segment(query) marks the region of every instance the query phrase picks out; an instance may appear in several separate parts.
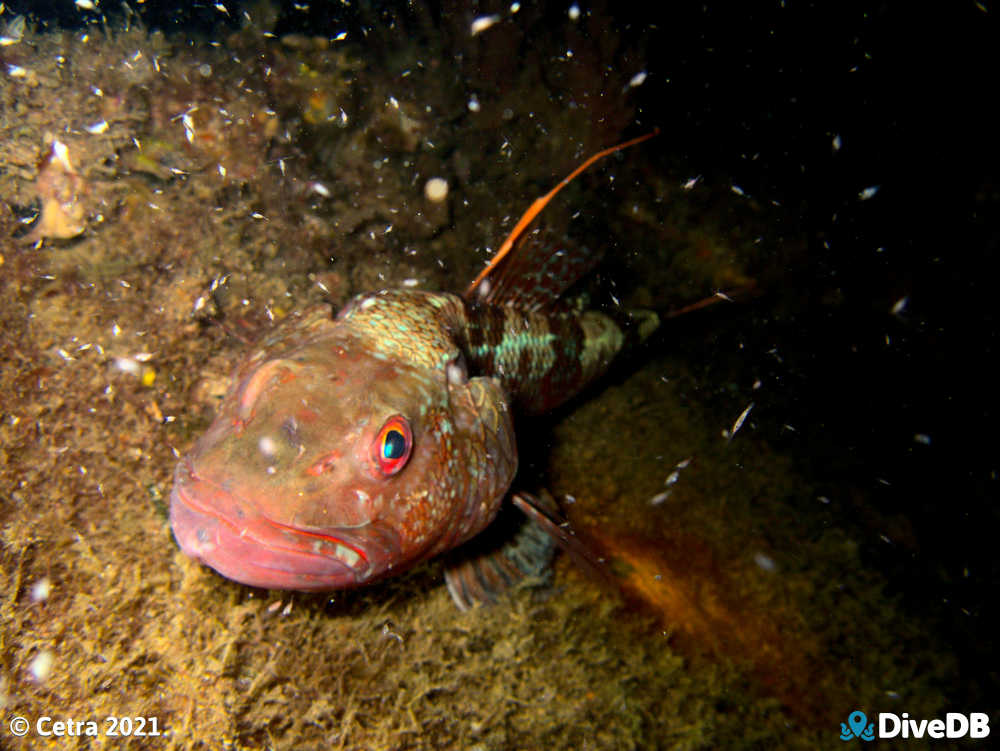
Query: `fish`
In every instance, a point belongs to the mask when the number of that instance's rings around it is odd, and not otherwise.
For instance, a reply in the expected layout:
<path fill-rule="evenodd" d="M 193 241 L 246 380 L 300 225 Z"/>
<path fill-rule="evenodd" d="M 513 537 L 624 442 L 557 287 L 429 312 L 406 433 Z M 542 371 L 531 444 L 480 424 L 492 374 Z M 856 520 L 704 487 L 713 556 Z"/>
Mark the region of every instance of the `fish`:
<path fill-rule="evenodd" d="M 176 465 L 170 500 L 170 526 L 181 551 L 229 579 L 251 586 L 280 590 L 333 591 L 371 584 L 471 541 L 495 520 L 507 496 L 538 523 L 566 541 L 547 504 L 527 494 L 509 494 L 518 466 L 514 415 L 544 413 L 567 401 L 603 374 L 629 341 L 649 333 L 651 322 L 619 321 L 596 309 L 578 312 L 556 304 L 564 291 L 590 269 L 590 259 L 547 242 L 535 226 L 537 216 L 556 193 L 595 161 L 654 136 L 655 131 L 594 154 L 529 208 L 489 263 L 461 295 L 408 288 L 382 290 L 357 296 L 334 315 L 328 305 L 291 314 L 262 338 L 236 368 L 215 419 Z M 468 582 L 477 577 L 490 595 L 497 587 L 488 580 L 509 578 L 496 563 L 449 577 L 449 589 L 460 608 L 485 598 Z M 520 537 L 521 552 L 507 555 L 523 570 L 524 547 L 541 547 L 536 530 Z"/>

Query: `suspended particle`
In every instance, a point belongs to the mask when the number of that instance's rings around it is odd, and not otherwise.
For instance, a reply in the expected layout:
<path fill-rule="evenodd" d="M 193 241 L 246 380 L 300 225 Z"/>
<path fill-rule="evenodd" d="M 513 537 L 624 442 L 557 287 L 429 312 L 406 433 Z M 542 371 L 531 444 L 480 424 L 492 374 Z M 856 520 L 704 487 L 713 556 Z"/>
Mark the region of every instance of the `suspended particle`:
<path fill-rule="evenodd" d="M 626 89 L 634 88 L 642 85 L 645 81 L 647 77 L 647 71 L 640 71 L 633 76 L 629 81 L 626 87 Z"/>
<path fill-rule="evenodd" d="M 730 442 L 743 425 L 747 417 L 754 406 L 754 402 L 751 402 L 742 412 L 738 417 L 730 430 L 724 431 L 724 435 Z"/>
<path fill-rule="evenodd" d="M 478 17 L 472 21 L 470 28 L 470 35 L 475 36 L 491 27 L 500 20 L 500 16 L 496 14 Z"/>
<path fill-rule="evenodd" d="M 432 202 L 437 203 L 443 202 L 447 197 L 449 189 L 448 182 L 444 178 L 438 177 L 433 177 L 426 182 L 424 190 L 425 197 Z"/>

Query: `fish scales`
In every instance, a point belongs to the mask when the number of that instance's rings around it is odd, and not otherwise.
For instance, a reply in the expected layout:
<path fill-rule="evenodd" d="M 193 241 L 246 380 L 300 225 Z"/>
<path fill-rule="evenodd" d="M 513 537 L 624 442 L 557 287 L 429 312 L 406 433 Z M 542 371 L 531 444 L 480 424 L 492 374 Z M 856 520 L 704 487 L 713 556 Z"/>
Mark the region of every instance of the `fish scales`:
<path fill-rule="evenodd" d="M 374 346 L 390 357 L 406 356 L 417 360 L 432 368 L 446 364 L 457 346 L 473 371 L 497 377 L 520 411 L 531 413 L 547 412 L 574 395 L 605 370 L 625 343 L 625 335 L 616 322 L 595 310 L 581 313 L 525 311 L 511 305 L 492 305 L 466 301 L 457 295 L 404 290 L 394 290 L 361 297 L 349 305 L 346 315 L 370 326 Z M 426 344 L 415 348 L 414 342 L 419 335 Z M 432 335 L 442 321 L 446 326 Z"/>
<path fill-rule="evenodd" d="M 313 310 L 280 328 L 239 367 L 214 423 L 177 467 L 170 519 L 181 549 L 228 577 L 257 586 L 306 590 L 350 587 L 376 580 L 461 544 L 481 531 L 496 515 L 518 467 L 511 411 L 543 411 L 565 401 L 603 371 L 625 339 L 617 325 L 601 313 L 544 313 L 470 302 L 452 294 L 394 289 L 354 299 L 335 319 Z"/>
<path fill-rule="evenodd" d="M 334 590 L 362 585 L 399 572 L 472 539 L 495 518 L 512 483 L 518 464 L 512 413 L 547 411 L 572 397 L 606 369 L 628 338 L 614 321 L 599 312 L 569 313 L 550 305 L 591 262 L 583 254 L 549 249 L 539 242 L 518 242 L 538 211 L 575 174 L 614 148 L 594 156 L 531 208 L 464 296 L 402 288 L 358 296 L 334 317 L 326 307 L 288 316 L 238 365 L 214 421 L 178 463 L 169 508 L 172 529 L 182 551 L 229 578 L 254 586 L 298 590 Z M 448 584 L 459 605 L 474 598 L 476 566 Z M 522 569 L 523 550 L 537 547 L 530 534 L 512 561 Z M 511 570 L 507 564 L 483 573 Z"/>

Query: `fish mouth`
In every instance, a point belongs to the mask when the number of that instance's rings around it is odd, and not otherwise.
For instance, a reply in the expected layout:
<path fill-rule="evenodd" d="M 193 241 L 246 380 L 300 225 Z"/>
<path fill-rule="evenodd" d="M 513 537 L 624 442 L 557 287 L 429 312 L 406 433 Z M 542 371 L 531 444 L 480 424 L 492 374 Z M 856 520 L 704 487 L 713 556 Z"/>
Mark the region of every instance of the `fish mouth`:
<path fill-rule="evenodd" d="M 327 591 L 357 586 L 373 579 L 379 567 L 373 558 L 392 561 L 393 548 L 398 548 L 392 535 L 376 533 L 374 547 L 368 538 L 374 530 L 371 525 L 348 529 L 334 528 L 318 530 L 303 529 L 280 523 L 258 514 L 245 513 L 240 509 L 249 507 L 228 491 L 197 475 L 187 459 L 178 464 L 171 496 L 170 511 L 171 528 L 181 550 L 225 577 L 244 584 L 262 588 L 307 591 Z"/>

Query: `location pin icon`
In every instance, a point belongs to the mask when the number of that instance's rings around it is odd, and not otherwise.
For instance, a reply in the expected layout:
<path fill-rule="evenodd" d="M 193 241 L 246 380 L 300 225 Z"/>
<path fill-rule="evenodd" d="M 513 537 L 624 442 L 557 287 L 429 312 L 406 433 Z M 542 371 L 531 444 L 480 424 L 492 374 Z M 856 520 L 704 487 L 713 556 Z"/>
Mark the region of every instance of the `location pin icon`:
<path fill-rule="evenodd" d="M 860 711 L 853 711 L 848 718 L 848 723 L 855 736 L 860 738 L 864 731 L 867 719 L 865 714 Z"/>

